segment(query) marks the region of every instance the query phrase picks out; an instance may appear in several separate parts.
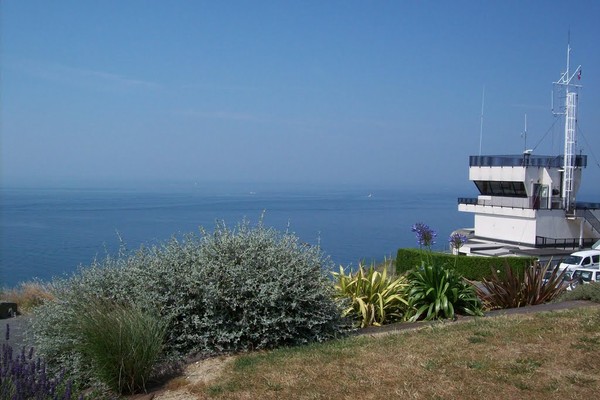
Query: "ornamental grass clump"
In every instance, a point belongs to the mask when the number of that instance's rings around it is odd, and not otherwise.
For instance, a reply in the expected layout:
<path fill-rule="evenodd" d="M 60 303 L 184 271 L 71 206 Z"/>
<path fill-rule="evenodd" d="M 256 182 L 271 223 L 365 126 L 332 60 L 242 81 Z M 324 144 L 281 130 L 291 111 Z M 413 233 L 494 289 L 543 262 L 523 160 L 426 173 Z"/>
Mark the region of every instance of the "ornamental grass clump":
<path fill-rule="evenodd" d="M 83 399 L 83 395 L 77 396 L 72 380 L 67 378 L 64 371 L 54 376 L 47 370 L 46 362 L 39 357 L 35 356 L 33 346 L 28 351 L 24 346 L 20 352 L 15 352 L 10 344 L 3 342 L 0 357 L 0 399 L 13 400 L 39 399 L 69 400 L 77 398 Z M 10 336 L 10 325 L 6 324 L 6 341 Z"/>
<path fill-rule="evenodd" d="M 71 327 L 77 334 L 80 339 L 77 348 L 87 363 L 91 366 L 92 374 L 99 380 L 118 393 L 125 394 L 132 394 L 145 391 L 147 383 L 162 351 L 164 338 L 168 320 L 155 317 L 156 313 L 146 311 L 135 305 L 125 304 L 99 299 L 82 299 L 76 324 Z"/>
<path fill-rule="evenodd" d="M 334 279 L 337 295 L 339 299 L 349 300 L 349 304 L 343 311 L 343 315 L 352 318 L 358 326 L 362 328 L 373 325 L 378 326 L 402 320 L 408 306 L 407 295 L 408 284 L 405 275 L 394 278 L 388 277 L 386 268 L 381 272 L 377 271 L 372 264 L 366 271 L 364 266 L 360 264 L 357 271 L 346 273 L 341 265 L 339 272 L 332 272 Z"/>

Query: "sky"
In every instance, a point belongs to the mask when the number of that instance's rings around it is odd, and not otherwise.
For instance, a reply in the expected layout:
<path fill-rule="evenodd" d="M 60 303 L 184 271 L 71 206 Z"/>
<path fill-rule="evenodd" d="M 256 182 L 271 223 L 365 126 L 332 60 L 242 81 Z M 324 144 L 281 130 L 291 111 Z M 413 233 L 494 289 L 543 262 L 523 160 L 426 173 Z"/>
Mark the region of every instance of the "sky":
<path fill-rule="evenodd" d="M 32 1 L 2 0 L 0 4 L 0 171 L 1 185 L 50 186 L 156 183 L 202 184 L 236 182 L 293 184 L 453 187 L 476 189 L 468 180 L 468 155 L 486 154 L 520 154 L 526 147 L 541 155 L 562 154 L 564 129 L 550 111 L 552 85 L 566 68 L 566 47 L 570 36 L 572 66 L 582 65 L 579 115 L 578 150 L 589 156 L 581 192 L 600 195 L 600 61 L 600 2 L 596 1 L 255 1 Z M 527 137 L 522 136 L 527 115 Z"/>

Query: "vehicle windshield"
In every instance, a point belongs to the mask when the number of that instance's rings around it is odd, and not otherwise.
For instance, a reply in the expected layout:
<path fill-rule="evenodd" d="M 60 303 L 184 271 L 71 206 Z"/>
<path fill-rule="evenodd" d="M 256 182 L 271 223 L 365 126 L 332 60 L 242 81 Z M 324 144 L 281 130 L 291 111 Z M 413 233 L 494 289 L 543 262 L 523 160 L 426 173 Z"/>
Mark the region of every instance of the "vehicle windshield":
<path fill-rule="evenodd" d="M 566 264 L 573 265 L 579 265 L 583 257 L 571 255 L 567 257 L 562 261 L 562 262 Z"/>
<path fill-rule="evenodd" d="M 571 274 L 569 271 L 565 271 L 563 276 L 562 281 L 569 281 L 571 278 Z M 554 271 L 550 270 L 546 272 L 543 279 L 544 281 L 548 281 L 551 277 Z M 556 277 L 561 276 L 559 275 L 563 272 L 557 272 L 556 275 Z"/>
<path fill-rule="evenodd" d="M 592 278 L 592 271 L 588 271 L 576 270 L 573 274 L 573 279 L 577 279 L 581 278 L 583 281 L 590 282 Z"/>

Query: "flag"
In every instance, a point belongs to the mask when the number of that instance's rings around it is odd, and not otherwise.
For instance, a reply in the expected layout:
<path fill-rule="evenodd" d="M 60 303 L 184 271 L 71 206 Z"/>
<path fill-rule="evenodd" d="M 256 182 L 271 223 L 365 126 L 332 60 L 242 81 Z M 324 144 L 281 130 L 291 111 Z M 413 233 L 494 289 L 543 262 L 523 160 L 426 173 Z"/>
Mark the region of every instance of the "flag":
<path fill-rule="evenodd" d="M 580 69 L 579 69 L 577 77 L 579 81 L 581 78 L 582 70 Z"/>

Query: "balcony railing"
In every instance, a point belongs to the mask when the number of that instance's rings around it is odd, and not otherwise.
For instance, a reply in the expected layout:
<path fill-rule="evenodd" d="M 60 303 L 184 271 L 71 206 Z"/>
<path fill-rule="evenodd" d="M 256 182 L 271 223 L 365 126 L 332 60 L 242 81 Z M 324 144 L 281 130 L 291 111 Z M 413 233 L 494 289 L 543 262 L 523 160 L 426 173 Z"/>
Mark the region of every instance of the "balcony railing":
<path fill-rule="evenodd" d="M 478 198 L 468 198 L 460 197 L 462 198 L 458 198 L 458 204 L 474 205 L 478 205 Z"/>
<path fill-rule="evenodd" d="M 560 204 L 558 203 L 554 203 L 549 206 L 546 198 L 545 204 L 540 203 L 541 198 L 535 198 L 529 197 L 525 198 L 507 197 L 492 197 L 488 198 L 458 198 L 458 204 L 477 205 L 484 206 L 525 209 L 549 209 L 550 207 L 559 208 Z"/>
<path fill-rule="evenodd" d="M 579 238 L 550 238 L 546 237 L 536 236 L 536 240 L 535 247 L 540 248 L 552 248 L 573 249 L 577 249 L 580 247 Z M 582 248 L 588 248 L 592 246 L 596 241 L 596 239 L 582 239 Z"/>
<path fill-rule="evenodd" d="M 462 197 L 458 199 L 458 204 L 475 205 L 528 209 L 562 209 L 562 198 L 557 197 L 553 197 L 548 208 L 548 204 L 544 205 L 540 198 L 529 197 L 524 199 L 525 198 L 496 197 L 492 197 L 488 199 L 476 198 L 468 198 Z M 600 209 L 600 203 L 581 202 L 577 202 L 575 206 L 576 210 L 596 210 Z"/>
<path fill-rule="evenodd" d="M 470 156 L 469 159 L 469 167 L 515 167 L 528 166 L 552 168 L 560 168 L 564 166 L 564 160 L 563 156 L 548 156 L 523 154 L 521 155 L 492 155 Z M 587 167 L 587 155 L 577 155 L 575 158 L 575 167 Z"/>

